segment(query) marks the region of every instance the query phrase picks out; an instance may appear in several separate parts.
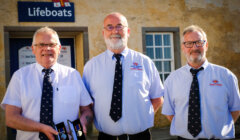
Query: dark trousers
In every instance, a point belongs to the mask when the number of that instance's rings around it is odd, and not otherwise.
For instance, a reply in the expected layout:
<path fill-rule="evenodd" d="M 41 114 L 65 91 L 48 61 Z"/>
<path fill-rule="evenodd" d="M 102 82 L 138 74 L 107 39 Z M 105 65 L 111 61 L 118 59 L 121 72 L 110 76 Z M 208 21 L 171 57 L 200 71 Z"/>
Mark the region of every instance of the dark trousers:
<path fill-rule="evenodd" d="M 136 134 L 125 134 L 117 136 L 108 135 L 108 134 L 101 132 L 99 132 L 98 140 L 151 140 L 151 134 L 149 130 L 150 129 L 148 129 L 144 131 Z"/>
<path fill-rule="evenodd" d="M 215 139 L 213 138 L 209 139 L 201 138 L 197 140 L 221 140 L 219 139 Z M 178 137 L 178 140 L 189 140 L 191 139 L 181 138 L 183 137 Z"/>

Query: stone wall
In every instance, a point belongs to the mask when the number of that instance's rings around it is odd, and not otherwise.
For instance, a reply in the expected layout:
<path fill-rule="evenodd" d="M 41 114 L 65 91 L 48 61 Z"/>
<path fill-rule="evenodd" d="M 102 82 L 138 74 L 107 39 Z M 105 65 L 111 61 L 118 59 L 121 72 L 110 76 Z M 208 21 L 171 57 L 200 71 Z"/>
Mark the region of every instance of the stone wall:
<path fill-rule="evenodd" d="M 83 26 L 88 27 L 90 58 L 102 52 L 106 49 L 102 36 L 102 27 L 103 19 L 107 13 L 116 11 L 126 15 L 131 29 L 131 34 L 129 40 L 129 48 L 142 52 L 142 33 L 141 31 L 142 27 L 179 27 L 181 33 L 186 26 L 193 24 L 201 26 L 207 33 L 209 44 L 209 49 L 207 53 L 208 60 L 213 63 L 219 64 L 228 68 L 240 79 L 240 68 L 239 64 L 240 58 L 240 25 L 239 27 L 240 19 L 240 0 L 122 0 L 118 1 L 114 0 L 70 0 L 70 2 L 74 2 L 75 6 L 75 23 L 45 23 L 41 22 L 35 23 L 18 22 L 17 4 L 17 0 L 1 0 L 0 9 L 0 18 L 1 16 L 0 25 L 0 99 L 1 101 L 6 91 L 5 74 L 5 65 L 3 27 L 7 26 L 76 26 L 80 27 Z M 169 125 L 169 122 L 162 116 L 160 110 L 156 115 L 155 126 L 157 127 Z M 0 112 L 0 138 L 6 139 L 5 131 L 4 114 L 2 110 Z M 186 61 L 183 54 L 181 57 L 182 65 L 184 65 Z M 26 1 L 52 1 L 50 0 L 23 0 Z"/>

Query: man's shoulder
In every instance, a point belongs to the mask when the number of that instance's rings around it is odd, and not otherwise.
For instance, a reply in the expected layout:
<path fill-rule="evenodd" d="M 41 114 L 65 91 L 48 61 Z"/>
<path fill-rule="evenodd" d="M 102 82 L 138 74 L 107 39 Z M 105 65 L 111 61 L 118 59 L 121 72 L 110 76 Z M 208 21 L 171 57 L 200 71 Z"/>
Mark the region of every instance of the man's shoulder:
<path fill-rule="evenodd" d="M 34 64 L 31 64 L 24 66 L 20 68 L 14 72 L 12 77 L 19 79 L 24 78 L 26 79 L 27 77 L 32 78 L 32 74 L 36 69 L 36 63 L 32 63 Z"/>
<path fill-rule="evenodd" d="M 184 77 L 188 72 L 187 66 L 185 66 L 187 65 L 183 66 L 171 72 L 169 76 L 167 77 L 166 81 L 167 81 L 178 78 L 178 79 L 182 79 L 182 77 Z"/>
<path fill-rule="evenodd" d="M 225 72 L 231 72 L 229 69 L 223 66 L 217 64 L 209 63 L 208 67 L 212 69 L 212 70 L 216 72 L 216 71 Z"/>
<path fill-rule="evenodd" d="M 75 70 L 77 70 L 73 68 L 69 66 L 68 66 L 58 63 L 57 65 L 59 66 L 57 67 L 63 69 L 68 70 L 72 70 L 70 71 Z"/>
<path fill-rule="evenodd" d="M 140 57 L 144 59 L 148 59 L 149 60 L 150 59 L 151 60 L 148 56 L 140 52 L 136 51 L 132 49 L 131 50 L 130 48 L 128 53 L 132 56 L 136 57 Z"/>
<path fill-rule="evenodd" d="M 106 51 L 105 51 L 101 53 L 96 56 L 92 57 L 91 59 L 87 61 L 86 65 L 93 65 L 91 64 L 102 62 L 103 60 L 107 54 L 106 55 Z"/>
<path fill-rule="evenodd" d="M 226 70 L 227 68 L 223 66 L 217 64 L 211 63 L 209 61 L 208 65 L 209 64 L 208 66 L 214 68 L 216 68 Z"/>
<path fill-rule="evenodd" d="M 152 59 L 151 59 L 146 55 L 140 52 L 130 49 L 129 50 L 127 57 L 128 60 L 136 61 L 137 60 L 141 61 L 145 64 L 143 65 L 152 65 L 153 63 Z"/>
<path fill-rule="evenodd" d="M 69 66 L 68 66 L 61 64 L 58 63 L 57 66 L 58 64 L 57 70 L 60 72 L 67 73 L 78 72 L 76 69 Z"/>
<path fill-rule="evenodd" d="M 93 58 L 89 61 L 94 60 L 92 61 L 97 60 L 101 59 L 107 55 L 107 52 L 105 51 L 93 57 Z"/>
<path fill-rule="evenodd" d="M 208 68 L 208 69 L 216 74 L 225 75 L 234 75 L 235 76 L 233 72 L 227 68 L 223 66 L 211 63 L 209 63 Z"/>
<path fill-rule="evenodd" d="M 32 64 L 27 65 L 20 68 L 14 73 L 17 73 L 27 72 L 31 71 L 31 70 L 36 68 L 36 63 L 32 63 Z"/>
<path fill-rule="evenodd" d="M 171 73 L 170 75 L 179 75 L 179 74 L 187 72 L 187 70 L 188 70 L 186 65 L 183 66 L 179 68 L 178 68 L 172 72 Z"/>

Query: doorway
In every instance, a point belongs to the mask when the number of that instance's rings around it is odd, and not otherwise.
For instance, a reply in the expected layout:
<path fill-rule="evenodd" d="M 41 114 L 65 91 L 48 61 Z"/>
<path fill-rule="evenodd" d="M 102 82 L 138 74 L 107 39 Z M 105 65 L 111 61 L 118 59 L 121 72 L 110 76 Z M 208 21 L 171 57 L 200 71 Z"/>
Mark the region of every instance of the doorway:
<path fill-rule="evenodd" d="M 15 71 L 22 67 L 36 62 L 35 60 L 35 56 L 32 53 L 32 47 L 31 49 L 32 42 L 32 38 L 10 38 L 9 45 L 10 43 L 10 76 L 12 76 Z M 74 38 L 60 38 L 60 42 L 62 46 L 61 52 L 58 59 L 58 63 L 75 68 L 75 62 L 74 43 Z"/>

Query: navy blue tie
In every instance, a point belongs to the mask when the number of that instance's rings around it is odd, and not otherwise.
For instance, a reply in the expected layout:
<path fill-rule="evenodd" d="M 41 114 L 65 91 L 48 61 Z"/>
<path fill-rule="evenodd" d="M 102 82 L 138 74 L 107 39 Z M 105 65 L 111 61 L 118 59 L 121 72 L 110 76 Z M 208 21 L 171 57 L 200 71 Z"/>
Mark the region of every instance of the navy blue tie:
<path fill-rule="evenodd" d="M 114 54 L 114 57 L 117 59 L 115 69 L 114 83 L 113 88 L 112 99 L 111 103 L 110 116 L 112 119 L 112 120 L 116 122 L 117 121 L 121 118 L 122 114 L 122 69 L 121 58 L 121 54 Z"/>
<path fill-rule="evenodd" d="M 190 90 L 189 98 L 189 102 L 188 119 L 188 130 L 193 137 L 195 137 L 200 133 L 202 129 L 201 124 L 201 120 L 200 103 L 199 86 L 197 77 L 197 73 L 202 70 L 203 70 L 203 67 L 199 68 L 201 69 L 191 69 L 190 72 L 192 73 L 193 79 Z"/>
<path fill-rule="evenodd" d="M 43 69 L 44 74 L 45 73 L 43 81 L 42 96 L 41 100 L 40 117 L 40 123 L 46 124 L 47 125 L 52 126 L 53 122 L 53 88 L 51 82 L 50 73 L 54 70 L 50 69 Z M 45 134 L 41 133 L 39 133 L 39 138 L 42 140 L 48 140 L 47 136 Z"/>

